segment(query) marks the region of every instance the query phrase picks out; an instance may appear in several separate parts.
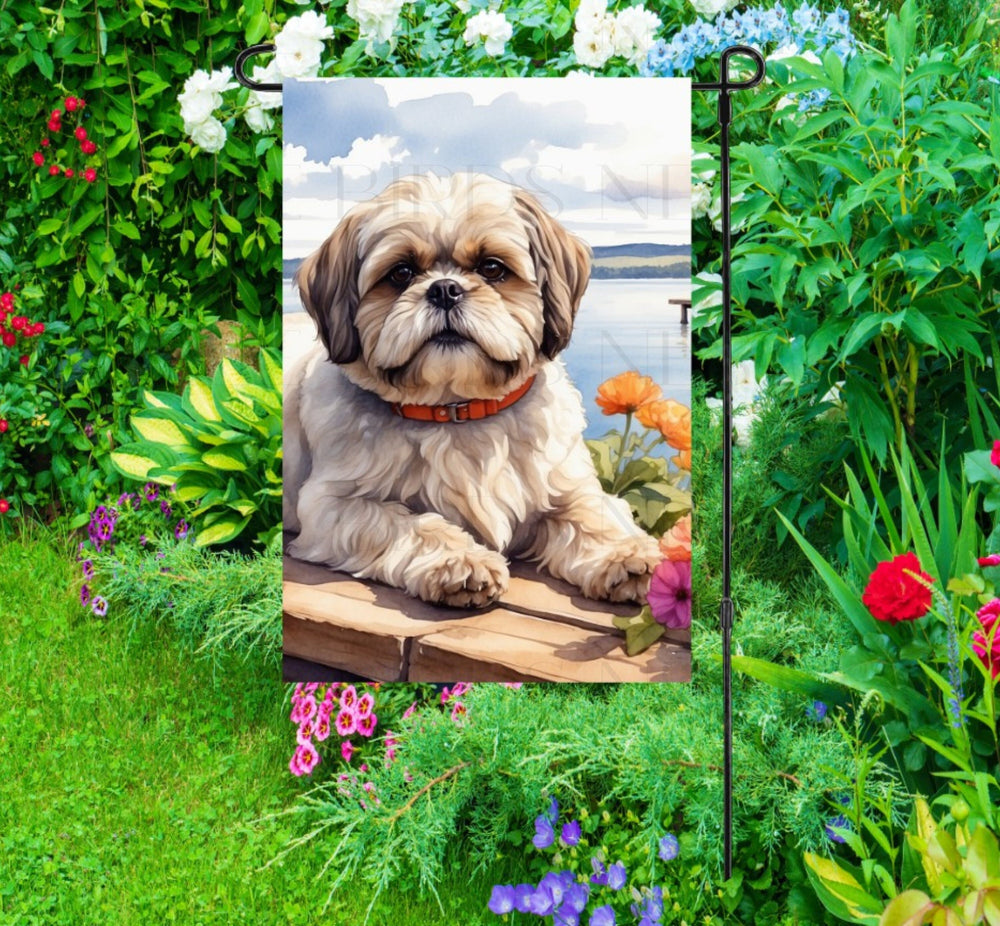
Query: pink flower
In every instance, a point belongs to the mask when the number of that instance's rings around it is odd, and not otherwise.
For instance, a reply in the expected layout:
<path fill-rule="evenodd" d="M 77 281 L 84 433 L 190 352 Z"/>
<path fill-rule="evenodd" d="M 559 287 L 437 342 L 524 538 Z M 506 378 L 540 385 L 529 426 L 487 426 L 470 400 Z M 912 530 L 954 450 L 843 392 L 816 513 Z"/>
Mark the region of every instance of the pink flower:
<path fill-rule="evenodd" d="M 311 682 L 309 683 L 305 683 L 304 688 L 305 694 L 314 694 L 319 687 L 319 682 Z"/>
<path fill-rule="evenodd" d="M 654 620 L 671 629 L 685 629 L 691 626 L 691 562 L 663 560 L 654 570 L 647 598 Z"/>
<path fill-rule="evenodd" d="M 992 554 L 978 559 L 978 565 L 981 567 L 991 567 L 1000 565 L 1000 554 Z"/>
<path fill-rule="evenodd" d="M 406 719 L 413 715 L 418 705 L 417 702 L 413 702 L 404 712 L 401 719 Z"/>
<path fill-rule="evenodd" d="M 313 717 L 316 712 L 317 708 L 316 702 L 314 697 L 308 695 L 298 699 L 294 705 L 290 716 L 290 720 L 296 723 L 300 723 Z"/>
<path fill-rule="evenodd" d="M 463 702 L 459 701 L 456 701 L 451 714 L 451 721 L 458 722 L 467 715 L 467 709 Z"/>
<path fill-rule="evenodd" d="M 355 706 L 358 698 L 356 688 L 352 685 L 348 685 L 341 694 L 340 699 L 340 704 L 342 708 L 352 710 Z"/>
<path fill-rule="evenodd" d="M 500 683 L 505 687 L 513 689 L 519 689 L 523 687 L 523 683 L 519 682 L 508 683 L 504 682 L 505 683 Z"/>
<path fill-rule="evenodd" d="M 391 731 L 386 733 L 385 742 L 385 747 L 386 751 L 385 756 L 385 763 L 387 767 L 396 759 L 396 748 L 398 744 Z"/>
<path fill-rule="evenodd" d="M 290 769 L 294 775 L 298 777 L 311 774 L 311 773 L 320 760 L 320 755 L 311 743 L 307 744 L 299 745 L 290 762 Z"/>
<path fill-rule="evenodd" d="M 349 763 L 354 751 L 354 747 L 348 739 L 341 742 L 341 752 L 343 760 Z"/>
<path fill-rule="evenodd" d="M 363 736 L 367 737 L 371 737 L 377 725 L 377 718 L 375 714 L 370 713 L 362 717 L 357 717 L 357 732 Z"/>
<path fill-rule="evenodd" d="M 343 709 L 338 712 L 335 723 L 335 727 L 339 736 L 343 737 L 348 736 L 357 731 L 358 727 L 358 719 L 353 710 Z"/>
<path fill-rule="evenodd" d="M 331 728 L 328 714 L 324 715 L 321 706 L 321 710 L 317 718 L 313 734 L 318 741 L 324 741 L 330 736 Z"/>
<path fill-rule="evenodd" d="M 460 697 L 466 693 L 471 687 L 471 683 L 457 682 L 451 690 L 450 696 L 452 699 Z"/>
<path fill-rule="evenodd" d="M 1000 467 L 1000 439 L 994 442 L 991 454 L 991 462 L 996 466 Z"/>
<path fill-rule="evenodd" d="M 374 698 L 371 693 L 367 692 L 359 697 L 357 701 L 357 713 L 359 717 L 366 717 L 371 714 L 374 707 Z"/>
<path fill-rule="evenodd" d="M 315 730 L 314 724 L 312 720 L 305 720 L 300 725 L 297 731 L 297 742 L 300 746 L 310 743 Z"/>
<path fill-rule="evenodd" d="M 973 634 L 972 648 L 982 663 L 990 671 L 992 679 L 997 679 L 1000 674 L 1000 599 L 993 599 L 976 612 L 983 629 Z"/>

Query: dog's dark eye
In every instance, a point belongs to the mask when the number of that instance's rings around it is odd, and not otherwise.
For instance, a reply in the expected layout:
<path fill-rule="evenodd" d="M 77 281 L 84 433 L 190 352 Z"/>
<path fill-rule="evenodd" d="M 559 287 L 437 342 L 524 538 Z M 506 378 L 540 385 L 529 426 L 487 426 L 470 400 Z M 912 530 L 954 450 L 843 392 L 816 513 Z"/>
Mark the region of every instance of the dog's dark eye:
<path fill-rule="evenodd" d="M 386 280 L 394 286 L 402 288 L 407 286 L 411 281 L 416 273 L 414 269 L 410 264 L 402 263 L 393 267 L 386 276 Z"/>
<path fill-rule="evenodd" d="M 488 282 L 499 282 L 503 280 L 507 273 L 507 269 L 503 263 L 494 258 L 486 258 L 480 262 L 476 269 L 479 274 Z"/>

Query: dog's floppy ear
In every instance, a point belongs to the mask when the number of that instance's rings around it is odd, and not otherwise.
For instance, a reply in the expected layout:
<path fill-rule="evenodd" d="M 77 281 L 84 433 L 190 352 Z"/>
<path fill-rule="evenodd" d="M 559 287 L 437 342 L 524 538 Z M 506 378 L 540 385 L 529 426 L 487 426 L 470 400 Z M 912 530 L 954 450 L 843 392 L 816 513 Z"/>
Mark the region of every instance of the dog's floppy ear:
<path fill-rule="evenodd" d="M 551 360 L 569 343 L 575 316 L 589 280 L 592 252 L 588 245 L 565 229 L 546 212 L 534 197 L 520 189 L 515 195 L 515 207 L 524 222 L 535 267 L 538 285 L 543 297 L 544 309 L 544 328 L 541 350 Z"/>
<path fill-rule="evenodd" d="M 359 298 L 357 280 L 360 264 L 357 235 L 362 217 L 358 212 L 352 212 L 345 216 L 319 249 L 308 257 L 295 273 L 294 282 L 298 287 L 303 305 L 316 323 L 320 336 L 328 351 L 330 360 L 335 363 L 348 363 L 358 358 L 362 349 L 355 325 L 355 319 Z"/>

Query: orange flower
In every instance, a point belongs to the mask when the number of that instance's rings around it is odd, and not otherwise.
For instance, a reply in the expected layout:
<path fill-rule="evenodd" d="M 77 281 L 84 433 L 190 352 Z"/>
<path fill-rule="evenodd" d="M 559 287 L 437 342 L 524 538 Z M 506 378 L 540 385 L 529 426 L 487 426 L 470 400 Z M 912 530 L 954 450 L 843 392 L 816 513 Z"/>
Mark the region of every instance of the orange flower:
<path fill-rule="evenodd" d="M 671 458 L 671 461 L 680 469 L 690 472 L 691 470 L 691 450 L 684 450 L 677 455 Z"/>
<path fill-rule="evenodd" d="M 636 371 L 627 371 L 607 380 L 598 387 L 597 403 L 605 415 L 633 412 L 644 405 L 661 397 L 660 387 L 649 377 L 641 376 Z"/>
<path fill-rule="evenodd" d="M 682 451 L 691 451 L 691 410 L 672 399 L 662 399 L 645 404 L 637 411 L 636 416 L 639 422 L 646 427 L 658 429 L 670 446 Z"/>
<path fill-rule="evenodd" d="M 684 561 L 691 561 L 691 516 L 687 515 L 680 519 L 659 541 L 660 550 L 667 559 L 673 562 Z"/>

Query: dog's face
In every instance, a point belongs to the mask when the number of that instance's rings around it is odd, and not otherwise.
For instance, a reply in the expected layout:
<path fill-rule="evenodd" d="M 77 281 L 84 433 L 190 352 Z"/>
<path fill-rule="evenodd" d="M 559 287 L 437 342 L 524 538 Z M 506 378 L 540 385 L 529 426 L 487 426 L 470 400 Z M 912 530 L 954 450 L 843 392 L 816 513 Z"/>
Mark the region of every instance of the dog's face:
<path fill-rule="evenodd" d="M 416 176 L 397 181 L 372 200 L 350 210 L 321 248 L 304 262 L 296 277 L 304 305 L 315 321 L 332 361 L 342 365 L 353 381 L 391 401 L 426 403 L 501 396 L 524 381 L 544 360 L 553 358 L 569 341 L 574 318 L 589 278 L 590 250 L 583 242 L 568 233 L 526 192 L 485 175 L 457 174 L 450 177 Z"/>

